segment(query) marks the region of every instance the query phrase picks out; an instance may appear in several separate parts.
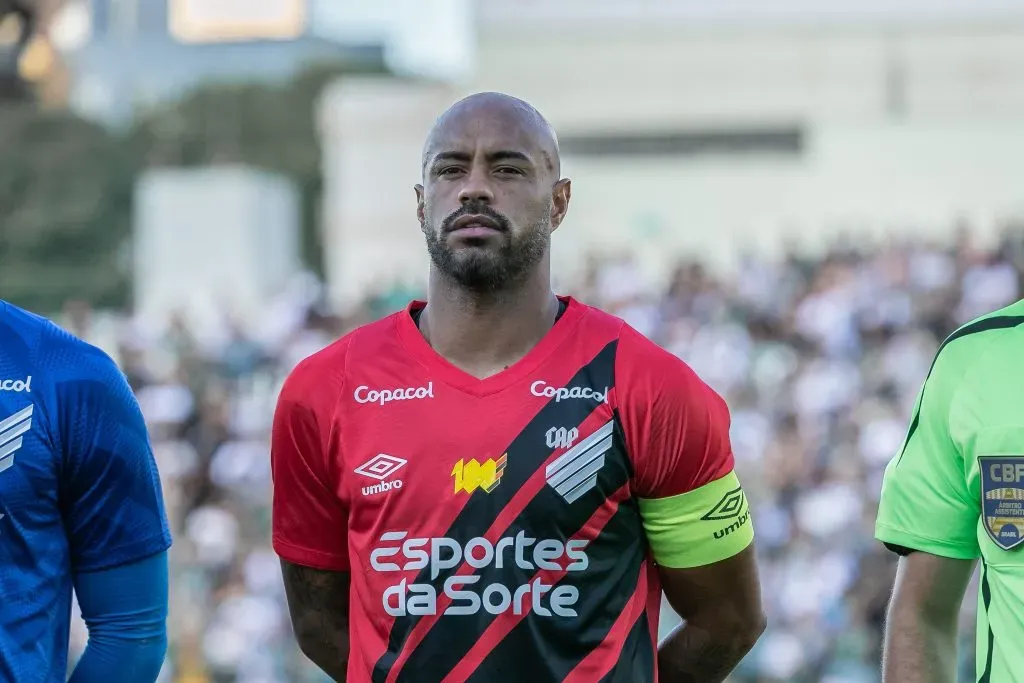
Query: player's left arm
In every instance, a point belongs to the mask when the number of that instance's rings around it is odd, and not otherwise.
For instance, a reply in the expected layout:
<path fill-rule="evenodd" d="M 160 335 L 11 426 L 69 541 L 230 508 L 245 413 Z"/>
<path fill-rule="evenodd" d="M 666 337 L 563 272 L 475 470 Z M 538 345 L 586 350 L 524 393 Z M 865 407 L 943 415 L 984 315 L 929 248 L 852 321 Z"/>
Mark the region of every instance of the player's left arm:
<path fill-rule="evenodd" d="M 74 578 L 75 590 L 89 636 L 87 647 L 77 664 L 69 683 L 131 683 L 157 680 L 164 661 L 167 645 L 166 623 L 168 612 L 168 565 L 166 551 L 140 560 L 106 570 L 77 573 Z"/>
<path fill-rule="evenodd" d="M 668 601 L 686 623 L 659 648 L 659 676 L 665 683 L 713 683 L 723 681 L 759 638 L 766 624 L 753 545 L 753 528 L 748 504 L 734 469 L 729 433 L 729 412 L 725 402 L 684 363 L 627 328 L 620 340 L 620 367 L 617 371 L 620 416 L 634 467 L 633 488 L 638 501 L 648 542 Z"/>
<path fill-rule="evenodd" d="M 660 681 L 683 683 L 711 683 L 723 681 L 750 650 L 765 629 L 766 619 L 761 607 L 760 588 L 753 546 L 749 545 L 736 555 L 705 566 L 672 568 L 659 563 L 659 573 L 665 595 L 675 611 L 685 620 L 684 626 L 672 634 L 660 647 L 658 657 Z"/>
<path fill-rule="evenodd" d="M 56 420 L 62 454 L 59 499 L 70 548 L 74 585 L 89 633 L 88 645 L 71 678 L 72 683 L 145 683 L 157 680 L 167 647 L 166 621 L 168 597 L 166 552 L 171 544 L 160 481 L 143 416 L 123 374 L 107 355 L 82 343 L 81 353 L 69 360 L 72 365 L 69 376 L 57 384 Z"/>

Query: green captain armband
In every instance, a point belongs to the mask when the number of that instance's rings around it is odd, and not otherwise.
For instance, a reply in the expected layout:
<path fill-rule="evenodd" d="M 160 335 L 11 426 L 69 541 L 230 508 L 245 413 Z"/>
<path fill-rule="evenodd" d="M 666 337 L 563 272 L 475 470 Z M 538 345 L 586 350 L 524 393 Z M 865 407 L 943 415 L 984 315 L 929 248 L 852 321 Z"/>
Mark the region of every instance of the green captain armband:
<path fill-rule="evenodd" d="M 734 471 L 721 478 L 689 492 L 665 498 L 639 500 L 639 507 L 647 537 L 655 560 L 661 566 L 680 569 L 707 565 L 724 560 L 739 553 L 751 544 L 754 533 L 747 500 Z"/>

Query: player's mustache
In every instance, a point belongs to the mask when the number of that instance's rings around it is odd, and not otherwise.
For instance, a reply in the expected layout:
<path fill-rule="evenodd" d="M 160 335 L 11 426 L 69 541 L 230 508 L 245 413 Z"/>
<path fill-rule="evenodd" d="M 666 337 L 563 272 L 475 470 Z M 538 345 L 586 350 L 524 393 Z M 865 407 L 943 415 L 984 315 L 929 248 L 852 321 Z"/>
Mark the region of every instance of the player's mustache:
<path fill-rule="evenodd" d="M 495 222 L 499 230 L 503 232 L 509 232 L 511 228 L 510 221 L 504 216 L 486 204 L 479 202 L 470 202 L 465 204 L 445 218 L 441 225 L 441 229 L 442 233 L 447 233 L 452 231 L 453 223 L 461 217 L 469 215 L 472 216 L 484 216 Z"/>

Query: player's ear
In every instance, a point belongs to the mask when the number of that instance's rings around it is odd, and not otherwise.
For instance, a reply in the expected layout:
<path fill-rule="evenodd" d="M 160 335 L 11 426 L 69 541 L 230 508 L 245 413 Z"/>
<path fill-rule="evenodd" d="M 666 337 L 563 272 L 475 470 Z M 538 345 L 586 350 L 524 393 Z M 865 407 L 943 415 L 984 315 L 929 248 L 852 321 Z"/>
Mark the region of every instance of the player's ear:
<path fill-rule="evenodd" d="M 424 187 L 420 184 L 416 184 L 414 187 L 417 203 L 417 208 L 416 210 L 417 218 L 421 227 L 425 224 L 424 207 Z"/>
<path fill-rule="evenodd" d="M 567 213 L 571 196 L 571 181 L 567 178 L 563 178 L 555 183 L 552 195 L 552 205 L 550 220 L 551 230 L 553 231 L 558 228 Z"/>

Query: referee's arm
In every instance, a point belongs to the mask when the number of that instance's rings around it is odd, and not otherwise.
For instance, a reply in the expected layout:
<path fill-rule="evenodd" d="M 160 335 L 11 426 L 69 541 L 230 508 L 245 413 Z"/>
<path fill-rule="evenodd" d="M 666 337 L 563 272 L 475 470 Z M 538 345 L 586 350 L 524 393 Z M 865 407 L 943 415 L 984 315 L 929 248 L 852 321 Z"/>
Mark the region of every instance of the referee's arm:
<path fill-rule="evenodd" d="M 883 683 L 954 683 L 957 679 L 957 624 L 962 600 L 975 565 L 974 561 L 944 557 L 916 550 L 900 559 L 891 603 L 888 611 L 883 660 Z"/>
<path fill-rule="evenodd" d="M 953 349 L 947 348 L 937 359 L 919 397 L 904 447 L 886 469 L 876 526 L 876 537 L 901 556 L 887 619 L 883 660 L 883 683 L 952 683 L 956 681 L 957 658 L 957 629 L 960 607 L 979 552 L 976 533 L 979 505 L 968 492 L 963 456 L 949 433 L 949 415 L 962 374 Z"/>

